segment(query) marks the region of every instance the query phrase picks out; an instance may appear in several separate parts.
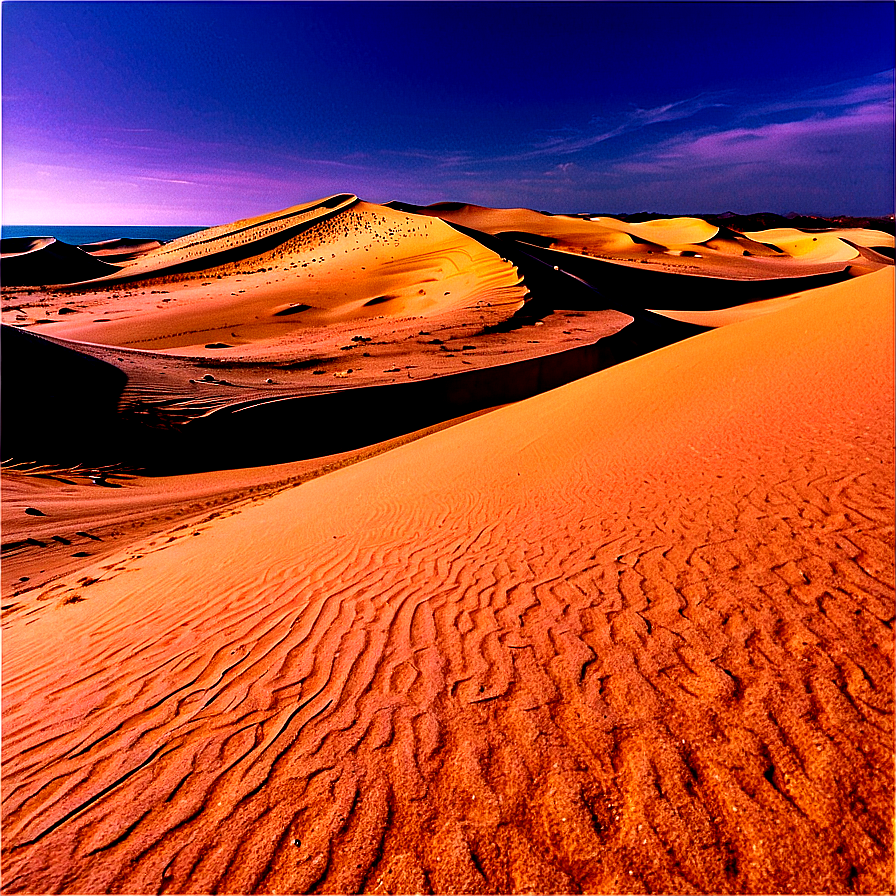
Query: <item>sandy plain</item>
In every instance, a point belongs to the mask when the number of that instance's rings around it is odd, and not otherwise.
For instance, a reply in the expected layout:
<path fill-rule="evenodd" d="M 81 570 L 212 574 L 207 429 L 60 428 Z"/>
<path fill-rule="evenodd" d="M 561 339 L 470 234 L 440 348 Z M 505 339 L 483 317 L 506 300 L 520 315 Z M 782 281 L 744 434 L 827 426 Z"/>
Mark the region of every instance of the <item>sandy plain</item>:
<path fill-rule="evenodd" d="M 159 246 L 141 242 L 76 249 L 42 241 L 5 251 L 3 300 L 3 886 L 5 892 L 380 892 L 781 892 L 879 893 L 893 888 L 893 276 L 891 235 L 874 231 L 734 233 L 693 218 L 630 223 L 466 206 L 375 206 L 345 194 Z"/>

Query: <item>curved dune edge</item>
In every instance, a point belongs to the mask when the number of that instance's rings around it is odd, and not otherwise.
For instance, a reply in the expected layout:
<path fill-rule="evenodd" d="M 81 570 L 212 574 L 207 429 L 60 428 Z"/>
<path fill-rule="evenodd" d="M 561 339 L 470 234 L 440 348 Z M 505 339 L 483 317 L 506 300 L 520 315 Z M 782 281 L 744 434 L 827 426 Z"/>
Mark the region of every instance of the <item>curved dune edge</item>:
<path fill-rule="evenodd" d="M 2 238 L 2 251 L 0 251 L 0 256 L 4 259 L 13 258 L 31 253 L 39 252 L 57 241 L 54 237 L 22 237 L 18 238 Z"/>
<path fill-rule="evenodd" d="M 893 876 L 892 514 L 893 289 L 891 277 L 872 275 L 854 280 L 849 295 L 831 294 L 694 338 L 308 483 L 167 540 L 163 537 L 50 590 L 38 614 L 10 621 L 4 632 L 4 885 L 7 892 L 213 892 L 499 891 L 880 892 Z"/>
<path fill-rule="evenodd" d="M 295 357 L 311 328 L 383 319 L 377 338 L 396 340 L 394 320 L 399 328 L 412 329 L 411 318 L 430 318 L 474 311 L 487 324 L 507 319 L 524 304 L 527 291 L 515 266 L 438 219 L 410 215 L 356 200 L 303 224 L 303 229 L 252 257 L 192 274 L 171 277 L 146 284 L 136 281 L 114 293 L 107 284 L 88 285 L 68 302 L 77 312 L 42 325 L 41 332 L 70 340 L 190 355 L 210 355 L 203 349 L 216 344 L 231 349 L 230 356 Z M 125 273 L 143 265 L 152 270 L 155 252 L 143 254 Z M 228 231 L 221 230 L 216 238 L 227 239 Z M 189 242 L 181 251 L 193 251 Z M 210 350 L 217 358 L 221 349 Z"/>
<path fill-rule="evenodd" d="M 791 258 L 833 263 L 849 261 L 857 257 L 858 250 L 842 240 L 839 232 L 819 233 L 810 233 L 790 228 L 778 228 L 756 232 L 750 232 L 744 235 L 757 242 L 773 245 Z"/>
<path fill-rule="evenodd" d="M 365 357 L 356 351 L 348 361 L 361 367 L 339 371 L 347 357 L 313 358 L 296 371 L 223 361 L 218 367 L 203 359 L 179 359 L 144 351 L 50 339 L 43 335 L 2 326 L 4 372 L 19 379 L 4 406 L 4 456 L 20 462 L 36 459 L 63 465 L 124 465 L 158 475 L 272 463 L 325 455 L 383 440 L 471 412 L 532 396 L 611 365 L 628 351 L 644 352 L 639 340 L 624 333 L 633 317 L 612 311 L 586 313 L 554 315 L 536 331 L 494 333 L 463 346 L 458 332 L 450 340 L 418 338 L 411 345 L 385 346 L 396 354 Z M 681 337 L 671 325 L 655 336 L 666 344 Z M 389 358 L 415 364 L 401 370 Z M 351 349 L 368 344 L 349 343 Z"/>
<path fill-rule="evenodd" d="M 0 476 L 3 498 L 3 562 L 2 591 L 4 616 L 36 607 L 42 591 L 61 576 L 120 554 L 126 547 L 174 529 L 206 522 L 253 498 L 274 493 L 376 455 L 492 410 L 488 409 L 452 419 L 385 441 L 342 453 L 279 464 L 156 477 L 142 475 L 118 466 L 106 468 L 4 463 Z M 42 518 L 26 514 L 28 507 L 41 508 Z"/>
<path fill-rule="evenodd" d="M 715 276 L 725 276 L 726 266 L 732 266 L 730 275 L 752 271 L 753 278 L 785 273 L 789 265 L 791 277 L 795 274 L 794 265 L 840 265 L 858 256 L 857 249 L 841 238 L 857 234 L 863 245 L 867 240 L 893 239 L 876 231 L 849 230 L 820 233 L 808 233 L 792 228 L 743 233 L 714 225 L 700 218 L 689 217 L 661 218 L 638 223 L 626 222 L 611 216 L 593 216 L 589 218 L 547 214 L 521 208 L 497 209 L 454 203 L 443 203 L 418 209 L 419 213 L 431 215 L 493 234 L 500 234 L 526 242 L 528 234 L 551 239 L 553 248 L 564 251 L 609 258 L 614 256 L 636 263 L 677 265 L 680 258 L 698 259 L 687 263 L 698 269 L 715 269 Z"/>
<path fill-rule="evenodd" d="M 118 271 L 118 266 L 90 254 L 82 249 L 51 237 L 9 238 L 2 240 L 2 277 L 4 287 L 17 287 L 29 284 L 59 284 L 68 279 L 83 280 L 110 275 Z"/>
<path fill-rule="evenodd" d="M 92 256 L 104 259 L 114 259 L 117 264 L 133 260 L 140 256 L 161 248 L 162 244 L 159 240 L 151 239 L 127 238 L 115 238 L 81 245 L 78 247 Z"/>
<path fill-rule="evenodd" d="M 613 251 L 632 251 L 638 242 L 660 249 L 700 243 L 719 235 L 719 228 L 699 218 L 682 217 L 655 220 L 639 223 L 631 223 L 609 216 L 586 218 L 563 215 L 551 215 L 524 208 L 494 209 L 480 206 L 446 203 L 417 209 L 420 214 L 431 215 L 493 234 L 510 231 L 529 232 L 554 239 L 562 243 L 576 244 Z"/>
<path fill-rule="evenodd" d="M 857 228 L 837 230 L 836 236 L 859 246 L 870 248 L 882 247 L 892 249 L 896 246 L 896 240 L 893 235 L 877 230 Z"/>
<path fill-rule="evenodd" d="M 708 327 L 720 327 L 738 323 L 781 310 L 796 302 L 817 300 L 827 297 L 847 297 L 852 295 L 856 288 L 853 281 L 846 281 L 809 290 L 726 308 L 707 310 L 674 310 L 648 309 L 655 313 L 673 320 Z M 893 278 L 892 269 L 884 270 L 873 272 L 881 283 Z"/>
<path fill-rule="evenodd" d="M 667 219 L 658 219 L 640 223 L 627 223 L 609 218 L 593 219 L 605 226 L 616 227 L 634 236 L 669 247 L 685 244 L 700 244 L 719 235 L 719 228 L 699 218 L 678 217 Z"/>
<path fill-rule="evenodd" d="M 358 196 L 347 194 L 334 194 L 326 198 L 249 218 L 214 226 L 176 238 L 134 258 L 119 274 L 104 279 L 105 281 L 147 276 L 183 266 L 210 265 L 218 255 L 226 255 L 236 250 L 249 248 L 258 243 L 290 234 L 296 230 L 327 219 L 357 204 Z"/>

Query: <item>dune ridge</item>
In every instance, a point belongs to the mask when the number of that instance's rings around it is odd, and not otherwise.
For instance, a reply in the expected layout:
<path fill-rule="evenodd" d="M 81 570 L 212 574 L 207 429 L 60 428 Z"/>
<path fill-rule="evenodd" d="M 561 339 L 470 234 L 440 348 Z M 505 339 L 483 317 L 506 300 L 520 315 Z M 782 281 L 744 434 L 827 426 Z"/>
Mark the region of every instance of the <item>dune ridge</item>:
<path fill-rule="evenodd" d="M 359 198 L 351 194 L 338 194 L 315 202 L 299 205 L 287 209 L 208 228 L 177 238 L 133 258 L 114 279 L 144 277 L 166 271 L 187 270 L 212 266 L 235 255 L 258 254 L 258 248 L 277 241 L 310 224 L 324 220 L 357 203 Z"/>
<path fill-rule="evenodd" d="M 845 263 L 859 254 L 847 239 L 858 232 L 862 241 L 877 240 L 885 247 L 893 238 L 871 231 L 844 230 L 813 234 L 790 228 L 743 233 L 693 217 L 661 218 L 638 222 L 625 221 L 609 216 L 591 216 L 551 215 L 526 209 L 495 209 L 456 203 L 445 203 L 416 209 L 422 213 L 524 243 L 540 236 L 550 241 L 546 244 L 536 239 L 534 244 L 561 251 L 672 271 L 748 280 L 782 276 L 795 276 L 842 270 Z M 784 245 L 774 244 L 776 238 Z"/>
<path fill-rule="evenodd" d="M 146 543 L 61 581 L 4 628 L 4 885 L 8 892 L 411 892 L 525 891 L 884 892 L 892 885 L 893 285 L 891 270 L 879 270 L 807 300 L 695 337 L 261 500 L 240 511 Z"/>
<path fill-rule="evenodd" d="M 0 262 L 4 287 L 37 284 L 57 284 L 72 280 L 83 280 L 108 276 L 118 271 L 118 267 L 77 247 L 51 237 L 32 238 L 4 238 Z"/>
<path fill-rule="evenodd" d="M 78 247 L 94 257 L 105 258 L 113 258 L 119 261 L 129 261 L 150 251 L 160 248 L 162 244 L 159 240 L 149 239 L 116 238 L 93 243 L 83 244 Z"/>
<path fill-rule="evenodd" d="M 347 450 L 490 406 L 525 398 L 613 364 L 629 346 L 612 341 L 633 319 L 614 312 L 595 313 L 566 337 L 550 332 L 570 323 L 564 316 L 545 329 L 557 348 L 501 341 L 494 347 L 471 346 L 447 358 L 448 369 L 386 371 L 369 376 L 360 368 L 349 386 L 335 387 L 312 373 L 327 361 L 317 356 L 312 365 L 290 362 L 296 370 L 246 363 L 244 368 L 223 359 L 214 365 L 204 359 L 172 358 L 161 371 L 152 353 L 59 340 L 3 328 L 4 370 L 14 371 L 24 380 L 6 405 L 5 418 L 13 428 L 3 441 L 6 455 L 23 460 L 44 456 L 55 462 L 99 465 L 122 464 L 156 474 L 281 462 Z M 415 347 L 422 356 L 445 354 L 424 338 Z M 260 382 L 265 373 L 277 374 L 277 384 Z M 289 441 L 281 439 L 284 429 L 292 433 Z"/>
<path fill-rule="evenodd" d="M 164 290 L 128 288 L 125 302 L 106 283 L 82 288 L 69 302 L 75 312 L 58 321 L 47 320 L 42 331 L 68 339 L 161 351 L 188 349 L 191 354 L 201 353 L 206 343 L 223 342 L 244 352 L 256 345 L 269 353 L 285 343 L 293 355 L 297 347 L 290 334 L 306 332 L 309 326 L 325 326 L 367 318 L 420 318 L 475 308 L 486 324 L 511 315 L 522 306 L 526 292 L 513 267 L 488 250 L 439 221 L 412 217 L 353 199 L 321 214 L 315 205 L 300 231 L 246 259 L 213 265 L 198 272 L 146 280 L 140 285 L 166 286 Z M 183 247 L 171 250 L 169 243 L 158 252 L 172 252 L 179 264 L 191 252 L 205 251 L 204 231 L 184 237 Z M 124 272 L 131 276 L 138 267 L 157 275 L 157 251 L 143 254 Z M 230 230 L 224 229 L 210 241 L 229 240 Z M 268 227 L 268 218 L 248 228 Z M 232 225 L 240 235 L 247 229 Z"/>

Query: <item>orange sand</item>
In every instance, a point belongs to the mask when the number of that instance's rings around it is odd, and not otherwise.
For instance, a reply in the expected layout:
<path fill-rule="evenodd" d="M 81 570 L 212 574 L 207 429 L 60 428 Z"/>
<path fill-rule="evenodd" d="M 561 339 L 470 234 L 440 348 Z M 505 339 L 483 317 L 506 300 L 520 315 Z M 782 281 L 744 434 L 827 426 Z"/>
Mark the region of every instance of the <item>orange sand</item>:
<path fill-rule="evenodd" d="M 166 247 L 140 256 L 125 272 L 134 277 L 136 269 L 151 277 L 123 284 L 108 278 L 66 297 L 67 316 L 46 322 L 40 332 L 63 338 L 178 354 L 203 355 L 206 343 L 225 343 L 234 350 L 223 357 L 292 357 L 309 327 L 387 319 L 410 331 L 415 321 L 475 310 L 485 323 L 494 323 L 521 308 L 525 294 L 513 266 L 443 222 L 357 201 L 344 211 L 318 222 L 275 247 L 247 259 L 228 262 L 196 273 L 159 277 L 163 272 L 152 270 L 158 252 L 178 253 Z"/>
<path fill-rule="evenodd" d="M 781 310 L 793 303 L 806 300 L 812 302 L 826 296 L 848 296 L 852 294 L 854 287 L 852 283 L 848 281 L 779 297 L 726 308 L 704 311 L 684 311 L 651 309 L 656 313 L 672 319 L 701 326 L 712 327 L 725 326 Z M 885 276 L 890 273 L 885 271 Z"/>
<path fill-rule="evenodd" d="M 555 250 L 666 271 L 745 280 L 827 273 L 843 269 L 860 254 L 847 240 L 857 235 L 861 245 L 892 246 L 892 237 L 873 231 L 846 230 L 840 233 L 805 234 L 797 230 L 775 230 L 743 234 L 711 225 L 702 219 L 686 217 L 631 223 L 607 216 L 587 218 L 546 214 L 526 209 L 493 209 L 455 203 L 445 203 L 422 208 L 417 211 L 492 234 L 501 234 L 525 244 L 545 245 L 544 237 Z M 783 240 L 783 245 L 774 244 L 773 239 Z"/>
<path fill-rule="evenodd" d="M 3 875 L 5 892 L 889 892 L 893 882 L 893 275 L 883 267 L 829 290 L 687 340 L 269 496 L 259 494 L 230 514 L 159 534 L 66 575 L 39 594 L 22 594 L 3 631 Z"/>

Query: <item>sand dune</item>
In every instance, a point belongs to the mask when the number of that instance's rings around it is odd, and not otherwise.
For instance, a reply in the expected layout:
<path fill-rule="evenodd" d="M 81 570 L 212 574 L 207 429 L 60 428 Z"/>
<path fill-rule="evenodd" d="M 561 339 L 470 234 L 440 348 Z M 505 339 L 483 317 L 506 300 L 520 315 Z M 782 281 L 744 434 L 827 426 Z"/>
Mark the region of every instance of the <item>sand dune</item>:
<path fill-rule="evenodd" d="M 894 236 L 877 230 L 852 228 L 837 230 L 836 236 L 841 239 L 846 240 L 856 245 L 871 248 L 889 248 L 891 251 L 894 247 Z"/>
<path fill-rule="evenodd" d="M 384 892 L 671 892 L 884 892 L 892 885 L 893 288 L 889 270 L 854 279 L 845 287 L 691 339 L 306 483 L 78 571 L 9 618 L 4 630 L 4 886 L 7 892 Z"/>
<path fill-rule="evenodd" d="M 646 236 L 641 244 L 632 239 L 631 225 L 613 218 L 607 218 L 591 221 L 578 217 L 562 215 L 550 215 L 523 208 L 497 209 L 454 203 L 444 203 L 420 208 L 418 213 L 434 215 L 444 220 L 470 227 L 491 234 L 509 233 L 522 236 L 528 234 L 547 237 L 561 248 L 579 247 L 612 252 L 630 251 L 645 252 L 654 245 L 639 248 L 650 241 Z"/>
<path fill-rule="evenodd" d="M 56 284 L 74 280 L 85 280 L 115 273 L 118 268 L 95 257 L 81 249 L 50 237 L 3 239 L 0 248 L 0 263 L 2 267 L 3 283 L 7 287 L 28 284 Z"/>
<path fill-rule="evenodd" d="M 809 234 L 793 229 L 780 229 L 742 234 L 727 228 L 713 225 L 699 218 L 681 217 L 633 223 L 608 216 L 586 218 L 546 214 L 525 209 L 493 209 L 455 203 L 442 203 L 418 209 L 419 213 L 435 215 L 445 220 L 501 236 L 519 244 L 592 257 L 649 270 L 737 280 L 767 280 L 772 278 L 808 276 L 844 271 L 848 262 L 859 255 L 855 248 L 835 233 Z M 785 245 L 774 244 L 773 238 L 780 239 Z M 860 239 L 877 239 L 866 235 Z"/>
<path fill-rule="evenodd" d="M 277 363 L 174 356 L 46 338 L 3 326 L 3 376 L 18 376 L 18 386 L 4 405 L 4 453 L 16 459 L 91 466 L 120 464 L 157 474 L 281 462 L 355 448 L 490 406 L 524 398 L 600 369 L 629 354 L 626 343 L 603 347 L 631 323 L 632 317 L 612 311 L 552 315 L 538 330 L 539 339 L 527 339 L 529 328 L 478 335 L 476 344 L 462 344 L 461 337 L 475 327 L 444 327 L 438 331 L 446 339 L 415 335 L 376 345 L 369 341 L 351 342 L 326 354 L 314 352 Z M 348 360 L 358 367 L 343 369 Z"/>
<path fill-rule="evenodd" d="M 219 516 L 257 496 L 292 487 L 469 418 L 465 416 L 389 440 L 342 453 L 267 466 L 197 472 L 183 475 L 146 476 L 118 464 L 109 466 L 81 465 L 65 468 L 58 465 L 20 463 L 5 465 L 2 472 L 3 502 L 3 555 L 2 598 L 4 614 L 15 614 L 20 608 L 19 595 L 39 593 L 61 576 L 114 556 L 137 542 Z M 28 508 L 41 508 L 41 515 L 28 514 Z"/>
<path fill-rule="evenodd" d="M 153 250 L 159 249 L 162 244 L 157 240 L 153 240 L 122 238 L 116 238 L 88 244 L 83 244 L 79 246 L 82 250 L 95 257 L 119 261 L 130 261 Z"/>
<path fill-rule="evenodd" d="M 206 343 L 220 343 L 246 351 L 295 350 L 295 335 L 303 337 L 308 327 L 377 318 L 429 318 L 457 310 L 477 309 L 492 322 L 511 315 L 522 306 L 525 292 L 512 265 L 440 221 L 417 217 L 357 201 L 304 227 L 299 233 L 249 258 L 204 268 L 196 275 L 172 276 L 161 282 L 155 267 L 160 251 L 182 263 L 186 255 L 199 250 L 190 242 L 141 255 L 126 271 L 152 269 L 153 279 L 111 292 L 106 284 L 92 292 L 82 287 L 66 319 L 50 323 L 41 331 L 71 340 L 201 355 Z M 204 252 L 208 241 L 192 234 L 200 248 Z M 248 228 L 232 226 L 241 236 Z M 215 239 L 227 239 L 227 231 Z"/>
<path fill-rule="evenodd" d="M 351 194 L 338 194 L 324 199 L 278 211 L 209 228 L 174 239 L 133 260 L 116 279 L 130 278 L 163 271 L 201 269 L 220 263 L 258 253 L 259 249 L 278 242 L 287 236 L 292 235 L 313 224 L 323 221 L 358 202 L 358 198 Z"/>
<path fill-rule="evenodd" d="M 858 254 L 855 248 L 847 244 L 834 233 L 809 234 L 795 229 L 780 228 L 746 234 L 749 238 L 775 247 L 792 258 L 803 258 L 824 261 L 848 261 L 854 259 Z"/>
<path fill-rule="evenodd" d="M 130 280 L 110 278 L 53 291 L 27 290 L 4 308 L 6 323 L 42 334 L 31 341 L 5 331 L 4 372 L 22 382 L 7 407 L 6 456 L 53 463 L 126 464 L 156 471 L 292 460 L 319 451 L 343 450 L 485 407 L 524 397 L 613 363 L 597 343 L 633 320 L 598 301 L 582 311 L 552 314 L 549 307 L 517 321 L 532 295 L 514 264 L 478 240 L 437 219 L 366 203 L 347 195 L 193 234 L 163 247 L 165 256 L 183 261 L 184 252 L 207 251 L 201 270 L 157 268 L 152 249 L 124 269 Z M 238 260 L 207 247 L 223 240 L 230 252 L 233 233 L 245 241 Z M 115 387 L 84 387 L 81 368 L 110 372 L 102 381 Z M 539 294 L 563 283 L 564 275 L 552 272 L 538 281 Z M 291 441 L 279 438 L 285 428 L 293 433 Z"/>
<path fill-rule="evenodd" d="M 775 257 L 781 254 L 779 250 L 751 239 L 743 234 L 725 227 L 719 227 L 719 232 L 714 236 L 702 242 L 703 246 L 723 254 L 746 257 Z"/>
<path fill-rule="evenodd" d="M 655 313 L 676 320 L 701 326 L 710 327 L 725 326 L 781 310 L 795 302 L 806 301 L 814 302 L 830 296 L 848 297 L 854 291 L 854 285 L 851 280 L 767 299 L 724 308 L 699 311 L 650 309 Z M 882 281 L 893 277 L 889 270 L 876 271 L 876 279 Z"/>
<path fill-rule="evenodd" d="M 694 245 L 702 243 L 718 235 L 720 229 L 698 218 L 678 217 L 677 218 L 661 219 L 639 223 L 625 223 L 612 218 L 592 218 L 591 220 L 606 227 L 616 228 L 642 239 L 669 247 L 679 245 Z"/>
<path fill-rule="evenodd" d="M 53 244 L 56 240 L 52 237 L 29 237 L 17 238 L 4 238 L 2 242 L 2 256 L 5 258 L 11 258 L 16 256 L 39 251 Z"/>

